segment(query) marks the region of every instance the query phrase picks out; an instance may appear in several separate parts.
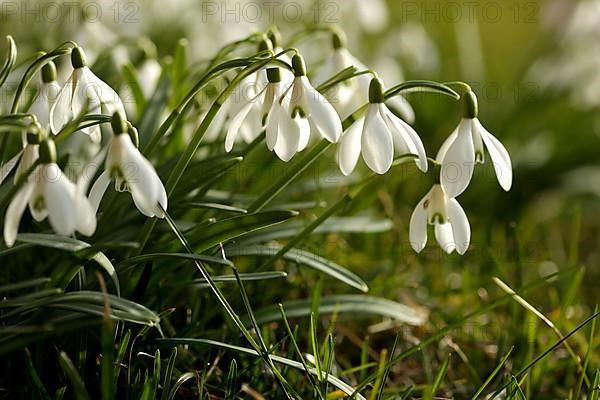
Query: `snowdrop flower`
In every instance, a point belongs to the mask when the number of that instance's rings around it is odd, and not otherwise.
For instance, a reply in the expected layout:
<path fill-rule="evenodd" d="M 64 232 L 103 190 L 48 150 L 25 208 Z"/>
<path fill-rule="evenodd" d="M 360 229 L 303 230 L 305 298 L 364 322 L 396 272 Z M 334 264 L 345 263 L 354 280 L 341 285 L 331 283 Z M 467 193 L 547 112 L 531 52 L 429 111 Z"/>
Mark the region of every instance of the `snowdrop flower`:
<path fill-rule="evenodd" d="M 42 82 L 39 93 L 35 98 L 28 112 L 36 117 L 40 125 L 44 130 L 49 131 L 50 129 L 50 111 L 57 98 L 61 88 L 56 79 L 57 74 L 54 62 L 50 61 L 42 67 L 41 76 L 42 74 Z"/>
<path fill-rule="evenodd" d="M 392 113 L 383 102 L 384 98 L 382 81 L 378 78 L 373 78 L 370 83 L 369 96 L 369 103 L 366 110 L 366 114 L 355 122 L 342 136 L 338 149 L 338 161 L 341 172 L 345 175 L 350 175 L 357 163 L 360 154 L 369 168 L 379 174 L 384 174 L 389 170 L 392 164 L 395 150 L 400 154 L 413 154 L 417 156 L 416 163 L 419 169 L 426 173 L 428 167 L 428 163 L 423 144 L 420 138 L 413 128 Z"/>
<path fill-rule="evenodd" d="M 7 208 L 4 226 L 4 241 L 9 248 L 15 244 L 19 223 L 27 205 L 35 221 L 41 222 L 47 217 L 53 230 L 60 235 L 70 236 L 77 231 L 87 236 L 91 236 L 96 228 L 96 220 L 92 206 L 84 194 L 83 184 L 76 185 L 67 178 L 56 163 L 56 150 L 54 144 L 51 140 L 44 140 L 39 147 L 40 164 L 28 178 L 25 184 L 16 194 Z"/>
<path fill-rule="evenodd" d="M 114 134 L 108 146 L 107 156 L 105 162 L 105 170 L 99 177 L 92 187 L 89 196 L 93 209 L 97 211 L 101 200 L 111 180 L 115 180 L 115 190 L 120 191 L 129 191 L 138 210 L 148 217 L 164 218 L 162 209 L 167 210 L 167 197 L 165 189 L 154 167 L 141 153 L 133 142 L 129 133 L 128 126 L 119 113 L 114 113 L 111 124 Z"/>
<path fill-rule="evenodd" d="M 512 168 L 510 156 L 503 144 L 482 126 L 477 117 L 478 113 L 477 98 L 471 90 L 464 95 L 465 103 L 465 115 L 455 130 L 442 145 L 436 157 L 437 161 L 441 163 L 441 184 L 449 197 L 457 197 L 467 188 L 471 180 L 475 164 L 484 162 L 484 146 L 489 152 L 500 186 L 506 191 L 510 190 L 512 183 Z"/>
<path fill-rule="evenodd" d="M 250 114 L 253 116 L 252 121 L 252 125 L 249 129 L 255 132 L 261 132 L 265 129 L 269 114 L 274 104 L 278 101 L 282 94 L 281 73 L 279 68 L 269 68 L 267 72 L 268 83 L 252 98 L 246 101 L 246 104 L 234 115 L 228 128 L 225 143 L 225 149 L 228 153 L 232 150 L 234 142 L 244 123 Z M 267 144 L 272 151 L 278 136 L 272 135 L 267 137 Z"/>
<path fill-rule="evenodd" d="M 17 183 L 24 174 L 32 167 L 39 157 L 39 144 L 43 138 L 42 131 L 37 124 L 33 128 L 23 134 L 23 140 L 24 144 L 23 149 L 12 158 L 1 166 L 0 171 L 0 184 L 4 181 L 16 166 L 16 170 L 14 178 L 14 182 Z"/>
<path fill-rule="evenodd" d="M 71 62 L 73 71 L 68 80 L 61 89 L 55 103 L 50 112 L 50 125 L 54 133 L 58 132 L 69 122 L 79 116 L 87 105 L 87 114 L 100 114 L 104 108 L 109 115 L 118 112 L 125 115 L 125 110 L 121 100 L 115 91 L 92 72 L 87 65 L 85 55 L 81 48 L 74 47 L 71 54 Z M 99 125 L 81 129 L 96 141 L 100 141 L 101 133 Z"/>
<path fill-rule="evenodd" d="M 272 148 L 280 159 L 287 162 L 292 158 L 295 153 L 303 150 L 308 144 L 311 133 L 311 125 L 318 131 L 321 136 L 331 142 L 337 142 L 342 134 L 342 127 L 340 119 L 334 108 L 311 84 L 306 76 L 306 70 L 303 57 L 297 54 L 291 59 L 295 77 L 290 87 L 286 89 L 281 99 L 273 104 L 273 108 L 270 112 L 266 127 L 266 133 Z"/>
<path fill-rule="evenodd" d="M 458 254 L 462 255 L 467 251 L 470 241 L 471 232 L 468 219 L 464 211 L 456 199 L 449 197 L 444 191 L 443 187 L 438 184 L 434 184 L 432 188 L 418 204 L 412 214 L 409 225 L 409 237 L 412 248 L 417 252 L 421 252 L 425 247 L 427 240 L 427 225 L 434 225 L 435 238 L 445 252 L 449 254 L 456 250 Z"/>
<path fill-rule="evenodd" d="M 343 118 L 347 117 L 363 105 L 367 103 L 370 83 L 370 76 L 363 74 L 341 83 L 330 93 L 325 95 Z M 361 71 L 370 70 L 367 66 L 350 53 L 345 44 L 346 41 L 342 32 L 335 32 L 332 36 L 333 51 L 314 78 L 314 82 L 323 83 L 334 76 L 347 68 L 354 66 Z M 392 107 L 397 110 L 401 117 L 409 123 L 413 123 L 415 116 L 414 110 L 408 102 L 401 96 L 397 96 L 385 101 Z"/>

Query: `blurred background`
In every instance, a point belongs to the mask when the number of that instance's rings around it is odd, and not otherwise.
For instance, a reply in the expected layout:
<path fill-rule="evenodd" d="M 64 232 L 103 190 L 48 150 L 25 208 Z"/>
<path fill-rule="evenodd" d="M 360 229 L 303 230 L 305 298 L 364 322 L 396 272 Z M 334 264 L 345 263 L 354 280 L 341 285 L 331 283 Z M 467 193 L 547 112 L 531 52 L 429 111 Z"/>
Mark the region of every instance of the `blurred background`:
<path fill-rule="evenodd" d="M 427 79 L 442 82 L 460 80 L 470 83 L 479 98 L 481 122 L 507 146 L 514 165 L 514 185 L 508 194 L 500 190 L 489 163 L 476 170 L 474 181 L 460 200 L 470 220 L 473 232 L 472 247 L 464 257 L 443 254 L 431 238 L 425 251 L 418 256 L 408 246 L 408 221 L 415 205 L 431 186 L 431 176 L 422 176 L 412 167 L 401 167 L 378 180 L 373 190 L 356 201 L 348 214 L 365 216 L 371 234 L 354 235 L 350 226 L 347 234 L 328 233 L 304 247 L 350 268 L 368 282 L 372 293 L 409 304 L 428 314 L 431 332 L 459 320 L 483 304 L 488 304 L 503 293 L 491 280 L 496 276 L 518 289 L 552 276 L 550 283 L 527 291 L 526 298 L 566 332 L 590 315 L 600 300 L 600 252 L 600 1 L 402 1 L 398 0 L 290 1 L 214 1 L 179 0 L 120 2 L 0 2 L 0 36 L 12 34 L 19 48 L 19 62 L 38 51 L 52 49 L 64 40 L 74 40 L 85 48 L 94 70 L 116 88 L 123 84 L 116 73 L 124 63 L 133 63 L 141 74 L 150 59 L 162 65 L 168 64 L 182 37 L 189 43 L 189 64 L 206 62 L 225 44 L 276 24 L 286 44 L 309 26 L 337 26 L 347 33 L 350 52 L 380 74 L 388 86 L 408 79 Z M 504 354 L 510 345 L 516 345 L 523 358 L 548 347 L 555 339 L 553 333 L 512 302 L 471 320 L 475 327 L 464 325 L 433 347 L 430 355 L 409 362 L 410 369 L 396 370 L 398 382 L 407 382 L 416 376 L 431 375 L 449 348 L 460 347 L 471 364 L 458 363 L 448 374 L 457 379 L 473 376 L 463 365 L 493 365 L 498 354 Z M 419 132 L 431 157 L 460 120 L 460 106 L 436 95 L 416 94 L 407 96 L 416 113 L 415 129 Z M 345 183 L 332 158 L 312 168 L 289 196 L 291 200 L 330 200 L 341 196 Z M 551 398 L 566 398 L 562 383 L 573 378 L 574 371 L 562 367 L 568 355 L 557 352 L 544 370 L 531 379 Z M 375 350 L 390 345 L 391 332 L 400 328 L 389 320 L 348 329 L 338 322 L 339 335 L 369 335 Z M 247 169 L 229 176 L 222 186 L 239 193 L 258 192 L 273 180 L 265 174 Z M 312 72 L 331 52 L 330 36 L 323 32 L 295 42 L 305 55 Z M 277 287 L 265 288 L 256 305 L 311 292 L 311 277 L 283 292 Z M 161 68 L 145 73 L 148 94 L 155 90 Z M 410 332 L 408 341 L 419 342 L 420 332 Z M 222 152 L 222 144 L 207 147 L 208 151 Z M 530 340 L 532 326 L 540 332 L 535 341 Z M 600 355 L 596 351 L 591 362 L 598 366 Z"/>

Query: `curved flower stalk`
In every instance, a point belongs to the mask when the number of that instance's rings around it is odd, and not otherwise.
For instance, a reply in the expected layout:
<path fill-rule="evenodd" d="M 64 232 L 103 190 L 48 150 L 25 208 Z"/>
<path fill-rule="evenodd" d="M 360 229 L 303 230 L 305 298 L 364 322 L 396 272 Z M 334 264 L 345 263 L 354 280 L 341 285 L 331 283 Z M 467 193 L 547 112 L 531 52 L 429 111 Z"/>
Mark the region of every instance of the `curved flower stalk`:
<path fill-rule="evenodd" d="M 50 61 L 42 67 L 41 76 L 42 74 L 42 82 L 39 93 L 35 98 L 28 112 L 36 117 L 41 127 L 46 131 L 50 131 L 50 112 L 58 97 L 61 88 L 56 79 L 57 74 L 54 62 Z M 27 142 L 25 136 L 23 139 L 24 144 Z"/>
<path fill-rule="evenodd" d="M 61 235 L 69 236 L 77 232 L 90 237 L 96 230 L 96 221 L 94 211 L 89 201 L 84 194 L 84 185 L 71 182 L 56 163 L 56 150 L 54 144 L 51 140 L 46 139 L 40 145 L 40 163 L 13 198 L 6 211 L 4 227 L 4 241 L 9 248 L 15 244 L 19 223 L 26 208 L 28 205 L 33 218 L 39 222 L 47 218 L 54 231 Z"/>
<path fill-rule="evenodd" d="M 440 178 L 441 184 L 449 197 L 456 197 L 463 193 L 471 181 L 475 165 L 484 162 L 484 145 L 490 155 L 499 184 L 506 191 L 510 190 L 512 183 L 512 166 L 509 153 L 501 142 L 483 127 L 477 117 L 478 113 L 477 99 L 474 93 L 470 90 L 464 95 L 465 114 L 458 126 L 442 145 L 436 157 L 437 161 L 442 165 Z"/>
<path fill-rule="evenodd" d="M 311 135 L 312 126 L 321 136 L 332 143 L 337 143 L 342 133 L 342 126 L 339 116 L 330 102 L 312 86 L 306 75 L 306 69 L 303 57 L 297 54 L 293 56 L 292 61 L 295 77 L 290 87 L 286 89 L 281 99 L 273 104 L 266 126 L 267 135 L 274 151 L 280 159 L 287 162 L 298 152 L 303 150 L 308 145 Z"/>
<path fill-rule="evenodd" d="M 370 79 L 368 75 L 364 74 L 355 77 L 336 86 L 335 90 L 328 94 L 326 96 L 344 119 L 357 109 L 368 102 L 368 98 Z M 367 66 L 350 53 L 345 44 L 344 34 L 336 32 L 332 34 L 333 51 L 315 76 L 314 81 L 320 83 L 326 82 L 329 79 L 345 69 L 353 66 L 363 71 L 370 70 Z M 396 96 L 387 100 L 386 103 L 396 110 L 404 120 L 410 123 L 414 122 L 415 114 L 413 109 L 403 96 Z"/>
<path fill-rule="evenodd" d="M 225 150 L 229 153 L 232 149 L 236 138 L 242 129 L 243 124 L 247 122 L 250 126 L 247 129 L 251 132 L 261 132 L 265 130 L 270 113 L 273 106 L 281 97 L 283 92 L 281 70 L 278 68 L 270 68 L 266 71 L 268 83 L 253 98 L 249 99 L 239 111 L 234 115 L 228 128 L 225 143 Z M 267 145 L 271 151 L 273 150 L 277 137 L 272 135 L 267 137 Z M 273 133 L 272 129 L 269 133 Z"/>
<path fill-rule="evenodd" d="M 167 208 L 167 197 L 165 189 L 154 167 L 140 152 L 133 142 L 128 128 L 128 124 L 124 121 L 119 113 L 114 113 L 111 124 L 114 134 L 108 146 L 108 150 L 105 162 L 105 170 L 99 177 L 92 187 L 89 196 L 94 212 L 98 210 L 100 202 L 110 182 L 114 179 L 116 191 L 129 191 L 136 206 L 140 212 L 148 217 L 164 218 L 164 212 Z"/>
<path fill-rule="evenodd" d="M 87 65 L 85 54 L 81 48 L 77 47 L 72 49 L 71 60 L 73 71 L 66 83 L 62 87 L 50 112 L 50 124 L 52 131 L 56 134 L 68 123 L 81 114 L 84 110 L 89 114 L 99 114 L 103 109 L 111 115 L 117 112 L 126 115 L 122 101 L 115 91 L 92 72 Z M 99 142 L 101 138 L 101 132 L 98 124 L 81 130 L 95 140 Z"/>
<path fill-rule="evenodd" d="M 415 161 L 419 169 L 426 173 L 428 164 L 424 147 L 420 138 L 413 128 L 392 113 L 383 102 L 383 84 L 379 78 L 373 78 L 370 83 L 369 96 L 369 103 L 367 107 L 366 114 L 349 127 L 342 137 L 338 149 L 338 161 L 341 172 L 345 175 L 350 175 L 355 167 L 361 154 L 364 161 L 371 170 L 379 174 L 384 174 L 391 168 L 395 151 L 400 154 L 413 154 L 417 156 Z"/>
<path fill-rule="evenodd" d="M 449 197 L 444 191 L 443 187 L 439 184 L 434 184 L 431 189 L 418 204 L 412 214 L 409 225 L 409 237 L 411 246 L 417 253 L 423 250 L 427 242 L 427 225 L 434 225 L 435 238 L 444 251 L 450 254 L 456 250 L 458 254 L 463 255 L 468 249 L 470 242 L 471 231 L 468 219 L 464 211 L 456 199 Z"/>

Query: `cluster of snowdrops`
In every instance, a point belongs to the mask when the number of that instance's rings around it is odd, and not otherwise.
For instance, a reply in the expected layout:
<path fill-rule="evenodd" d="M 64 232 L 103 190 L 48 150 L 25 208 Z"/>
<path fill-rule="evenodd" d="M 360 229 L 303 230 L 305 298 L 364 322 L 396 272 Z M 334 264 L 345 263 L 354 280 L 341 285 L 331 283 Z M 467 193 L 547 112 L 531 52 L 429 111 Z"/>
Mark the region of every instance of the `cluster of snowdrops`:
<path fill-rule="evenodd" d="M 500 186 L 508 192 L 512 182 L 512 168 L 509 154 L 501 142 L 484 128 L 478 119 L 477 97 L 467 84 L 457 82 L 444 85 L 422 81 L 406 82 L 386 91 L 381 78 L 350 53 L 340 32 L 332 32 L 332 52 L 310 80 L 304 58 L 296 48 L 282 49 L 274 35 L 263 35 L 255 59 L 260 60 L 239 70 L 233 84 L 213 103 L 214 114 L 210 129 L 218 135 L 225 133 L 225 151 L 230 152 L 238 140 L 253 141 L 263 134 L 267 148 L 286 163 L 317 139 L 335 143 L 339 170 L 346 176 L 352 173 L 361 157 L 370 170 L 378 174 L 386 174 L 398 158 L 405 158 L 423 172 L 435 167 L 437 181 L 417 205 L 410 219 L 409 235 L 412 248 L 419 253 L 426 246 L 428 225 L 433 225 L 436 240 L 446 252 L 464 254 L 468 249 L 471 233 L 468 217 L 456 199 L 469 186 L 475 165 L 484 162 L 484 149 L 490 155 Z M 168 194 L 153 165 L 138 148 L 137 130 L 127 119 L 126 109 L 117 92 L 95 75 L 88 66 L 83 49 L 72 43 L 63 56 L 70 55 L 71 74 L 62 85 L 57 81 L 56 67 L 51 57 L 37 59 L 28 72 L 40 73 L 42 84 L 29 109 L 19 109 L 17 92 L 11 113 L 0 117 L 4 122 L 13 120 L 28 121 L 19 128 L 22 136 L 22 150 L 2 165 L 0 184 L 13 174 L 14 190 L 5 214 L 3 236 L 6 246 L 13 246 L 17 239 L 19 225 L 27 207 L 35 221 L 47 219 L 56 234 L 71 236 L 77 232 L 86 236 L 94 235 L 99 205 L 110 183 L 114 181 L 116 191 L 129 193 L 139 211 L 147 217 L 163 218 L 167 212 Z M 413 109 L 401 94 L 422 88 L 427 89 L 429 85 L 451 92 L 463 108 L 463 118 L 441 147 L 435 158 L 427 157 L 421 138 L 411 125 L 415 118 Z M 92 163 L 78 179 L 70 180 L 57 163 L 56 138 L 66 132 L 85 134 L 99 149 Z M 110 125 L 113 134 L 107 143 L 102 143 L 101 124 Z M 244 88 L 245 96 L 232 95 L 238 88 Z M 32 76 L 23 77 L 22 86 L 26 86 Z M 335 86 L 336 90 L 328 91 L 315 89 Z M 461 90 L 461 94 L 451 89 L 452 84 Z M 96 171 L 104 163 L 104 171 Z M 105 118 L 85 118 L 100 115 Z"/>

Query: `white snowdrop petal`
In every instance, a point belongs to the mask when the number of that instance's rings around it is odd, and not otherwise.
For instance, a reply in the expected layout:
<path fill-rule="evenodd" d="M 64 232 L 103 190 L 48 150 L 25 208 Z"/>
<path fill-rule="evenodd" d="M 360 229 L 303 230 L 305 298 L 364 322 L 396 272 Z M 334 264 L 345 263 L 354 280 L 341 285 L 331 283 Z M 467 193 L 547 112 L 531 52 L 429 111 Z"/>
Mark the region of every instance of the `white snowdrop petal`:
<path fill-rule="evenodd" d="M 95 215 L 98 211 L 98 207 L 100 207 L 100 203 L 104 194 L 110 183 L 110 170 L 105 170 L 96 180 L 92 186 L 88 198 Z"/>
<path fill-rule="evenodd" d="M 76 230 L 85 236 L 89 236 L 93 235 L 96 229 L 97 222 L 96 219 L 95 210 L 88 198 L 76 189 L 75 199 L 76 207 L 76 215 L 77 219 L 76 224 Z"/>
<path fill-rule="evenodd" d="M 19 224 L 28 202 L 30 196 L 33 190 L 33 184 L 30 183 L 25 185 L 15 194 L 8 207 L 5 215 L 3 236 L 7 247 L 12 247 L 16 240 Z"/>
<path fill-rule="evenodd" d="M 157 179 L 156 183 L 158 192 L 159 193 L 158 198 L 158 203 L 156 207 L 155 214 L 156 218 L 164 218 L 165 216 L 164 210 L 166 211 L 168 207 L 168 200 L 166 191 L 162 182 L 157 174 Z"/>
<path fill-rule="evenodd" d="M 38 184 L 34 184 L 34 187 L 29 199 L 29 209 L 32 216 L 35 221 L 40 222 L 47 218 L 48 214 L 48 211 L 44 203 L 43 185 Z M 41 177 L 40 172 L 41 172 L 41 168 L 36 171 L 35 183 L 40 182 Z M 44 206 L 40 207 L 37 202 L 40 198 Z"/>
<path fill-rule="evenodd" d="M 81 74 L 81 70 L 74 70 L 69 78 L 62 87 L 58 94 L 55 102 L 52 106 L 50 112 L 50 126 L 53 133 L 55 134 L 61 130 L 69 121 L 73 119 L 73 115 L 72 104 L 74 91 L 78 83 L 78 79 Z"/>
<path fill-rule="evenodd" d="M 457 252 L 462 255 L 466 252 L 470 244 L 471 232 L 469 221 L 463 209 L 456 199 L 450 198 L 447 202 L 447 211 L 451 226 Z"/>
<path fill-rule="evenodd" d="M 287 162 L 295 155 L 298 150 L 300 144 L 301 134 L 302 133 L 298 122 L 296 119 L 292 119 L 287 113 L 281 113 L 279 117 L 280 125 L 280 131 L 274 149 L 278 157 L 283 161 Z"/>
<path fill-rule="evenodd" d="M 244 121 L 254 104 L 251 102 L 249 102 L 233 117 L 229 125 L 226 136 L 225 141 L 225 148 L 226 152 L 230 152 L 232 149 L 237 136 Z"/>
<path fill-rule="evenodd" d="M 299 131 L 298 152 L 302 151 L 308 146 L 311 135 L 310 137 L 311 128 L 310 124 L 308 120 L 304 118 L 296 118 L 296 123 L 297 121 Z"/>
<path fill-rule="evenodd" d="M 386 101 L 386 103 L 397 111 L 401 115 L 404 120 L 410 124 L 414 123 L 415 119 L 415 114 L 414 110 L 408 101 L 404 97 L 400 96 L 395 96 Z"/>
<path fill-rule="evenodd" d="M 12 158 L 3 164 L 0 168 L 0 185 L 12 171 L 18 163 L 21 156 L 22 156 L 23 152 L 24 151 L 21 151 L 18 153 Z"/>
<path fill-rule="evenodd" d="M 459 125 L 458 132 L 456 139 L 449 147 L 442 162 L 442 166 L 440 174 L 440 178 L 442 186 L 447 196 L 451 198 L 459 196 L 468 186 L 472 178 L 475 162 L 475 157 L 474 148 L 471 131 L 471 120 L 463 119 Z"/>
<path fill-rule="evenodd" d="M 437 154 L 435 159 L 440 163 L 442 162 L 449 148 L 456 139 L 458 135 L 458 126 L 446 139 L 442 144 Z"/>
<path fill-rule="evenodd" d="M 393 146 L 393 139 L 376 104 L 371 104 L 368 108 L 365 120 L 362 137 L 361 136 L 362 157 L 370 169 L 379 174 L 383 174 L 389 170 L 392 164 L 394 151 Z"/>
<path fill-rule="evenodd" d="M 120 134 L 116 138 L 120 138 L 125 149 L 123 163 L 121 167 L 125 175 L 125 179 L 127 183 L 134 202 L 139 210 L 143 214 L 149 217 L 155 216 L 156 207 L 160 195 L 159 188 L 156 183 L 159 179 L 155 170 L 151 163 L 146 159 L 143 156 L 130 140 L 129 136 L 125 134 Z"/>
<path fill-rule="evenodd" d="M 501 186 L 505 191 L 509 191 L 512 185 L 512 165 L 509 153 L 501 142 L 482 126 L 482 125 L 477 119 L 475 122 L 475 128 L 478 132 L 486 146 L 487 149 L 493 162 L 496 175 Z"/>
<path fill-rule="evenodd" d="M 409 224 L 409 238 L 411 246 L 417 253 L 421 252 L 424 248 L 427 242 L 427 221 L 428 215 L 426 207 L 425 209 L 425 204 L 428 198 L 428 193 L 416 206 L 411 216 Z"/>
<path fill-rule="evenodd" d="M 364 124 L 364 118 L 361 118 L 353 123 L 349 128 L 342 136 L 338 148 L 338 154 L 337 152 L 339 166 L 342 173 L 347 176 L 350 175 L 356 166 L 361 152 L 361 140 Z"/>
<path fill-rule="evenodd" d="M 67 178 L 56 164 L 53 163 L 42 166 L 42 179 L 47 180 L 42 183 L 43 189 L 44 200 L 48 214 L 48 219 L 52 227 L 56 233 L 67 236 L 74 233 L 76 226 L 77 218 L 76 205 L 74 197 L 75 191 L 75 185 L 71 182 Z"/>
<path fill-rule="evenodd" d="M 438 224 L 440 223 L 434 223 L 434 230 L 436 239 L 440 246 L 446 253 L 450 254 L 456 249 L 456 245 L 454 240 L 452 228 L 450 223 Z"/>
<path fill-rule="evenodd" d="M 381 105 L 381 109 L 389 122 L 389 127 L 395 142 L 401 140 L 412 154 L 419 156 L 415 161 L 417 165 L 423 172 L 427 172 L 428 164 L 427 158 L 423 144 L 419 136 L 411 126 L 393 114 L 385 105 Z"/>
<path fill-rule="evenodd" d="M 279 134 L 279 121 L 282 116 L 283 112 L 284 112 L 280 104 L 276 101 L 272 106 L 268 114 L 265 130 L 266 130 L 266 140 L 267 148 L 271 151 L 273 151 L 277 141 Z"/>
<path fill-rule="evenodd" d="M 338 141 L 342 133 L 342 126 L 340 118 L 334 108 L 324 96 L 312 87 L 306 76 L 302 76 L 300 81 L 303 86 L 303 96 L 310 116 L 309 117 L 317 127 L 320 133 L 329 141 L 335 143 Z"/>

